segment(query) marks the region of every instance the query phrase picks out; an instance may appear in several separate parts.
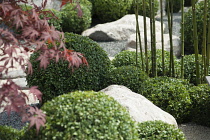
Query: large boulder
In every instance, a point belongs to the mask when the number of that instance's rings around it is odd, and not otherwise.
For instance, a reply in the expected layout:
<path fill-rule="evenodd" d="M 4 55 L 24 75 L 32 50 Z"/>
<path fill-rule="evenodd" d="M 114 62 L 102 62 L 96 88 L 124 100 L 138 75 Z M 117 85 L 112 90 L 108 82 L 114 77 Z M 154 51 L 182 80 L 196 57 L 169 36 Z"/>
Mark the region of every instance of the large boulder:
<path fill-rule="evenodd" d="M 181 55 L 181 43 L 180 38 L 174 35 L 172 35 L 173 45 L 173 47 L 174 55 L 178 57 Z M 129 38 L 126 44 L 126 48 L 124 49 L 132 51 L 136 51 L 136 34 L 132 34 Z M 169 34 L 163 34 L 164 42 L 164 50 L 169 51 L 170 51 L 170 39 Z M 161 32 L 156 32 L 156 49 L 162 49 L 162 43 Z M 151 37 L 150 32 L 147 32 L 147 49 L 150 50 L 151 50 Z M 145 33 L 141 33 L 141 41 L 143 51 L 145 49 L 144 34 Z"/>
<path fill-rule="evenodd" d="M 136 18 L 134 14 L 128 14 L 130 15 L 126 15 L 120 19 L 113 22 L 111 22 L 103 24 L 99 24 L 89 29 L 85 30 L 82 34 L 83 36 L 87 36 L 92 39 L 96 41 L 112 41 L 127 40 L 132 34 L 136 33 Z M 140 32 L 144 32 L 144 23 L 143 16 L 140 16 L 139 14 L 138 19 Z M 158 21 L 155 22 L 156 26 L 156 31 L 159 32 L 161 31 L 161 23 Z M 147 32 L 149 32 L 150 28 L 150 18 L 146 17 L 147 28 Z M 164 27 L 165 29 L 165 24 Z"/>
<path fill-rule="evenodd" d="M 156 106 L 150 101 L 143 96 L 139 94 L 132 92 L 131 90 L 124 86 L 116 85 L 110 85 L 110 86 L 102 90 L 101 91 L 108 95 L 112 97 L 116 100 L 123 106 L 128 110 L 131 116 L 135 121 L 140 122 L 148 121 L 161 120 L 164 122 L 171 124 L 172 124 L 177 127 L 177 123 L 174 117 L 168 113 Z"/>

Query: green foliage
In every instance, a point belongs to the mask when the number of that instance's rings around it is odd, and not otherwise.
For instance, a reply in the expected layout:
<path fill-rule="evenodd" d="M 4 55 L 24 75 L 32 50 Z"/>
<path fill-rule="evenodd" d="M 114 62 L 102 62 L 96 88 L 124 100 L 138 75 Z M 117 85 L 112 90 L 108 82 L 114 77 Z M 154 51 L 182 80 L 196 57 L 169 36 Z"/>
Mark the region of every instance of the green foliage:
<path fill-rule="evenodd" d="M 143 16 L 143 0 L 139 0 L 137 1 L 138 3 L 138 7 L 139 11 L 138 9 L 138 14 Z M 145 0 L 146 12 L 146 16 L 149 17 L 150 17 L 151 10 L 150 9 L 149 0 Z M 158 0 L 154 0 L 154 14 L 156 15 L 159 8 L 159 1 Z M 132 6 L 130 12 L 130 14 L 134 14 L 135 12 L 135 8 L 134 10 L 135 6 L 135 0 L 133 0 Z"/>
<path fill-rule="evenodd" d="M 174 126 L 161 121 L 146 121 L 148 122 L 138 123 L 138 125 L 139 139 L 146 140 L 186 140 L 186 139 L 183 132 L 179 129 L 178 129 Z"/>
<path fill-rule="evenodd" d="M 64 32 L 71 32 L 80 34 L 82 32 L 89 27 L 90 27 L 92 18 L 91 17 L 91 13 L 92 7 L 91 3 L 87 0 L 82 0 L 80 4 L 82 11 L 82 17 L 79 17 L 77 13 L 77 9 L 75 9 L 76 3 L 71 4 L 71 3 L 64 5 L 60 12 L 61 12 L 62 18 L 62 23 L 61 25 Z"/>
<path fill-rule="evenodd" d="M 120 105 L 117 101 L 101 92 L 85 91 L 86 92 L 79 91 L 66 94 L 59 96 L 48 102 L 43 105 L 42 110 L 46 111 L 47 119 L 45 128 L 42 128 L 39 135 L 37 137 L 35 132 L 36 131 L 30 130 L 26 134 L 25 138 L 31 139 L 35 137 L 39 140 L 43 140 L 45 139 L 50 140 L 54 139 L 59 140 L 71 140 L 69 139 L 78 140 L 119 140 L 123 139 L 130 140 L 136 140 L 138 137 L 135 123 L 131 118 L 125 108 Z"/>
<path fill-rule="evenodd" d="M 64 93 L 76 90 L 99 90 L 105 88 L 107 80 L 106 79 L 108 71 L 109 73 L 110 63 L 111 63 L 106 52 L 95 42 L 88 38 L 83 36 L 70 33 L 65 33 L 65 39 L 66 37 L 65 43 L 67 49 L 72 49 L 77 52 L 84 54 L 90 66 L 81 66 L 77 69 L 72 70 L 72 68 L 68 69 L 68 62 L 61 60 L 57 63 L 52 60 L 45 70 L 39 68 L 40 63 L 36 60 L 39 55 L 38 53 L 31 54 L 30 61 L 32 63 L 33 69 L 33 75 L 27 75 L 26 79 L 29 86 L 38 86 L 40 90 L 41 90 L 43 94 L 43 98 L 44 102 L 53 98 L 54 97 Z"/>
<path fill-rule="evenodd" d="M 187 7 L 192 6 L 192 0 L 184 0 L 184 6 Z M 196 4 L 198 0 L 195 0 Z"/>
<path fill-rule="evenodd" d="M 41 13 L 40 18 L 46 17 L 46 16 L 50 18 L 48 21 L 49 25 L 53 25 L 55 28 L 56 29 L 60 31 L 62 30 L 61 27 L 62 20 L 61 19 L 61 13 L 58 11 L 54 9 L 45 9 L 42 11 L 49 11 L 53 13 L 49 13 L 48 13 L 45 15 L 42 14 Z M 30 10 L 33 8 L 31 5 L 27 5 L 23 4 L 19 6 L 25 11 Z M 57 17 L 58 18 L 53 17 L 53 14 Z"/>
<path fill-rule="evenodd" d="M 185 55 L 184 58 L 184 78 L 189 80 L 191 84 L 192 82 L 195 86 L 196 84 L 196 67 L 195 58 L 195 54 L 191 54 L 193 55 Z M 198 55 L 198 59 L 200 71 L 204 70 L 203 69 L 202 60 L 202 56 L 200 55 Z"/>
<path fill-rule="evenodd" d="M 210 89 L 209 85 L 205 84 L 201 84 L 201 85 L 191 87 L 189 90 L 192 102 L 191 111 L 191 115 L 192 121 L 198 124 L 210 127 L 210 110 L 209 112 L 210 106 Z"/>
<path fill-rule="evenodd" d="M 194 43 L 193 34 L 193 29 L 192 14 L 192 10 L 191 8 L 185 13 L 184 17 L 185 21 L 184 31 L 184 37 L 185 53 L 188 54 L 192 54 L 196 52 L 194 52 L 194 48 L 193 41 Z M 202 1 L 196 4 L 196 17 L 197 25 L 198 33 L 197 31 L 198 37 L 198 41 L 199 53 L 201 53 L 202 49 L 203 33 L 203 29 L 204 11 L 204 2 Z M 210 9 L 208 9 L 207 18 L 207 23 L 210 22 L 210 16 L 209 18 L 210 13 Z M 208 25 L 207 27 L 207 35 L 208 33 Z"/>
<path fill-rule="evenodd" d="M 180 11 L 181 9 L 181 0 L 171 0 L 167 0 L 166 2 L 166 6 L 165 9 L 167 13 L 167 11 L 168 1 L 169 1 L 169 3 L 170 9 L 173 2 L 173 13 L 176 13 Z M 170 10 L 171 12 L 171 9 Z"/>
<path fill-rule="evenodd" d="M 119 19 L 128 13 L 131 8 L 132 2 L 134 0 L 89 0 L 92 2 L 93 6 L 93 12 L 94 16 L 103 22 L 108 22 L 113 21 Z"/>
<path fill-rule="evenodd" d="M 31 10 L 33 7 L 30 5 L 23 4 L 19 5 L 23 11 Z"/>
<path fill-rule="evenodd" d="M 54 26 L 56 30 L 62 31 L 62 26 L 61 28 L 62 21 L 62 17 L 61 12 L 54 9 L 44 9 L 44 11 L 48 11 L 53 12 L 46 15 L 46 16 L 50 18 L 48 21 L 49 25 L 53 25 Z M 57 17 L 53 17 L 52 13 L 56 16 Z M 42 15 L 41 17 L 43 17 Z"/>
<path fill-rule="evenodd" d="M 127 51 L 123 51 L 119 53 L 118 53 L 112 61 L 112 64 L 116 67 L 132 65 L 130 66 L 136 66 L 136 52 Z M 159 76 L 163 76 L 162 65 L 162 50 L 158 49 L 156 53 L 157 59 L 156 58 L 157 70 L 157 75 Z M 165 59 L 164 58 L 165 66 L 165 72 L 167 76 L 169 76 L 170 70 L 169 71 L 170 54 L 168 51 L 164 51 Z M 179 60 L 174 57 L 175 71 L 175 77 L 179 77 L 180 73 L 180 64 Z M 149 75 L 151 75 L 152 62 L 151 61 L 151 51 L 148 51 L 148 55 L 149 71 Z M 139 66 L 141 70 L 142 69 L 141 56 L 140 52 L 139 54 L 138 52 L 138 68 Z M 145 61 L 145 56 L 143 53 L 143 57 Z M 147 64 L 144 64 L 144 68 L 145 66 Z"/>
<path fill-rule="evenodd" d="M 189 111 L 189 107 L 191 103 L 190 96 L 188 90 L 188 83 L 186 80 L 173 78 L 169 77 L 158 77 L 154 78 L 150 78 L 143 83 L 141 90 L 143 92 L 139 93 L 141 94 L 151 101 L 156 105 L 165 111 L 169 113 L 176 118 L 176 119 L 178 123 L 182 123 L 186 119 L 188 119 Z"/>
<path fill-rule="evenodd" d="M 23 140 L 21 138 L 25 131 L 24 132 L 24 128 L 23 130 L 18 130 L 14 128 L 7 126 L 1 126 L 0 124 L 0 140 Z"/>
<path fill-rule="evenodd" d="M 143 83 L 148 77 L 146 73 L 142 71 L 138 68 L 134 66 L 121 66 L 123 67 L 119 67 L 112 70 L 109 75 L 109 83 L 110 85 L 113 84 L 123 85 L 127 87 L 133 91 L 138 93 L 139 90 L 141 90 L 142 81 Z"/>

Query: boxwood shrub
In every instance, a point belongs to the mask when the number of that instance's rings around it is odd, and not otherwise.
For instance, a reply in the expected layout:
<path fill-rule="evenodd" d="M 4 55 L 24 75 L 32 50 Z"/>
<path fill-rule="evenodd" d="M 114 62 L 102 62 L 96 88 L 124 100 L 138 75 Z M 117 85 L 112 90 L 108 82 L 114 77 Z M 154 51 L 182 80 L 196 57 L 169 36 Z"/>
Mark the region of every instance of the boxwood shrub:
<path fill-rule="evenodd" d="M 101 92 L 85 91 L 78 91 L 65 94 L 61 95 L 48 102 L 43 105 L 41 109 L 44 110 L 47 116 L 46 126 L 40 130 L 38 137 L 33 129 L 26 132 L 25 139 L 32 139 L 43 140 L 47 139 L 50 140 L 54 139 L 59 140 L 71 140 L 69 139 L 78 140 L 118 140 L 123 139 L 130 140 L 134 140 L 138 139 L 138 135 L 136 125 L 129 115 L 126 109 L 120 105 L 117 101 Z"/>
<path fill-rule="evenodd" d="M 193 30 L 192 13 L 192 8 L 191 8 L 185 13 L 184 17 L 185 21 L 184 34 L 185 53 L 188 54 L 192 54 L 196 53 L 194 51 L 193 41 L 194 43 L 193 34 Z M 204 3 L 203 1 L 196 3 L 196 19 L 198 32 L 197 30 L 198 40 L 198 44 L 200 54 L 202 51 L 203 32 L 203 25 L 204 15 L 203 17 L 204 9 Z M 210 16 L 209 18 L 210 13 L 210 9 L 209 10 L 208 8 L 207 13 L 208 11 L 207 16 L 208 14 L 207 19 L 208 17 L 207 24 L 210 20 Z M 208 25 L 207 28 L 207 32 L 206 36 L 208 33 Z"/>
<path fill-rule="evenodd" d="M 82 11 L 82 17 L 79 17 L 77 11 L 77 9 L 75 9 L 76 3 L 69 3 L 63 6 L 63 7 L 60 12 L 61 12 L 62 18 L 62 23 L 61 25 L 64 32 L 71 32 L 80 34 L 80 33 L 86 29 L 91 26 L 92 17 L 91 13 L 92 9 L 92 4 L 87 0 L 82 0 L 80 3 L 80 4 Z"/>
<path fill-rule="evenodd" d="M 142 81 L 143 83 L 148 77 L 146 73 L 142 71 L 138 68 L 134 66 L 121 66 L 123 67 L 118 67 L 112 70 L 109 75 L 109 85 L 115 84 L 122 85 L 126 86 L 127 87 L 133 91 L 138 93 L 139 90 L 141 90 Z"/>
<path fill-rule="evenodd" d="M 93 6 L 93 13 L 95 18 L 97 18 L 102 22 L 110 22 L 119 19 L 128 13 L 131 8 L 131 7 L 133 0 L 89 0 L 92 2 Z"/>
<path fill-rule="evenodd" d="M 145 0 L 146 12 L 146 16 L 149 17 L 150 17 L 151 10 L 150 9 L 149 0 Z M 139 15 L 143 15 L 143 1 L 141 0 L 137 0 L 139 9 L 138 12 Z M 159 1 L 158 0 L 154 0 L 154 11 L 155 15 L 156 15 L 159 8 Z M 135 5 L 135 0 L 133 0 L 130 12 L 128 13 L 133 14 L 136 12 L 134 11 Z"/>
<path fill-rule="evenodd" d="M 179 129 L 172 125 L 164 122 L 162 121 L 145 121 L 147 122 L 139 123 L 138 122 L 138 127 L 139 139 L 144 140 L 186 140 L 186 139 L 183 132 Z"/>
<path fill-rule="evenodd" d="M 125 50 L 127 51 L 123 51 L 119 53 L 118 53 L 112 61 L 112 64 L 116 67 L 125 66 L 129 65 L 136 66 L 136 53 L 134 52 L 129 51 Z M 158 49 L 156 53 L 156 58 L 157 70 L 157 74 L 158 76 L 162 76 L 164 75 L 162 69 L 162 50 Z M 165 66 L 165 74 L 166 76 L 170 76 L 169 64 L 170 60 L 170 53 L 168 51 L 164 51 L 165 60 L 164 58 Z M 179 77 L 180 73 L 180 61 L 174 56 L 175 73 L 175 77 Z M 151 51 L 148 51 L 148 55 L 149 71 L 149 77 L 151 74 L 152 63 L 151 60 Z M 138 53 L 138 62 L 137 66 L 141 69 L 143 70 L 142 67 L 141 55 L 142 54 Z M 144 71 L 145 69 L 145 55 L 143 52 L 144 66 Z"/>
<path fill-rule="evenodd" d="M 201 84 L 201 85 L 191 87 L 189 90 L 191 99 L 192 101 L 191 111 L 191 115 L 192 121 L 198 124 L 210 127 L 210 110 L 209 112 L 210 106 L 210 89 L 209 85 L 205 84 Z"/>
<path fill-rule="evenodd" d="M 106 52 L 95 42 L 88 38 L 83 36 L 70 33 L 65 33 L 65 43 L 67 49 L 71 49 L 77 52 L 84 54 L 90 66 L 81 66 L 77 69 L 72 70 L 72 68 L 68 69 L 68 62 L 61 59 L 57 64 L 53 59 L 45 70 L 39 68 L 39 61 L 35 61 L 39 55 L 38 53 L 31 54 L 30 61 L 32 63 L 33 69 L 33 75 L 27 75 L 26 79 L 29 86 L 38 86 L 43 94 L 43 101 L 49 100 L 58 95 L 68 92 L 78 90 L 100 90 L 105 88 L 107 80 L 106 80 L 108 71 L 109 73 L 110 63 L 111 63 Z"/>
<path fill-rule="evenodd" d="M 147 98 L 160 108 L 174 116 L 178 123 L 181 123 L 187 121 L 190 111 L 189 111 L 191 103 L 190 95 L 189 94 L 188 89 L 189 83 L 187 80 L 179 79 L 168 77 L 157 77 L 155 78 L 150 78 L 144 82 L 142 83 L 141 90 L 140 94 L 141 94 Z"/>
<path fill-rule="evenodd" d="M 21 130 L 16 129 L 9 126 L 1 126 L 0 124 L 0 140 L 22 140 L 22 136 L 23 136 L 25 132 L 25 128 Z"/>

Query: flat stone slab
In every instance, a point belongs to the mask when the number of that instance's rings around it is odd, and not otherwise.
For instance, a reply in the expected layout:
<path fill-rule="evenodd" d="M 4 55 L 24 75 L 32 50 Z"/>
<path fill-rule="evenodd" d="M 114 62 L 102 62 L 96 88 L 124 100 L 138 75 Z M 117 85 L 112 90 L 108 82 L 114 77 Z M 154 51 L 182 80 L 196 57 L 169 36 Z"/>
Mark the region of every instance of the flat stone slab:
<path fill-rule="evenodd" d="M 17 79 L 12 79 L 14 83 L 15 82 L 19 87 L 20 85 L 21 89 L 28 89 L 29 87 L 27 85 L 26 78 L 15 78 Z M 1 88 L 3 84 L 7 82 L 7 80 L 1 80 L 0 83 L 0 88 Z"/>

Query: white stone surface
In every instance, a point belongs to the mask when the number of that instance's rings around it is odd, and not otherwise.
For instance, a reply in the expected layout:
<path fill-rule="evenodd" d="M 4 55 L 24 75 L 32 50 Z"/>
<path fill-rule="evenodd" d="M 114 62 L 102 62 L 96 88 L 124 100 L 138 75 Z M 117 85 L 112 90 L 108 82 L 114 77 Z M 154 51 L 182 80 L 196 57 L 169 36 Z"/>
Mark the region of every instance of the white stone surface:
<path fill-rule="evenodd" d="M 161 120 L 167 123 L 175 125 L 177 128 L 177 123 L 174 117 L 168 113 L 156 106 L 150 101 L 143 96 L 139 94 L 132 92 L 131 90 L 124 86 L 116 85 L 112 85 L 102 90 L 101 91 L 108 95 L 112 97 L 128 110 L 131 116 L 135 121 L 140 122 L 148 121 Z"/>
<path fill-rule="evenodd" d="M 28 89 L 27 82 L 26 83 L 26 78 L 15 78 L 17 79 L 12 79 L 13 82 L 19 86 L 20 86 L 21 89 Z M 1 89 L 2 85 L 6 83 L 7 81 L 7 79 L 3 80 L 1 79 L 0 83 L 0 87 Z"/>
<path fill-rule="evenodd" d="M 181 43 L 180 38 L 174 35 L 172 35 L 173 45 L 174 55 L 178 57 L 179 56 L 181 55 Z M 135 51 L 136 51 L 136 34 L 132 34 L 128 40 L 126 46 L 126 50 Z M 164 37 L 164 50 L 169 51 L 170 51 L 170 41 L 169 34 L 164 34 L 163 39 Z M 162 49 L 162 45 L 161 32 L 156 32 L 156 49 Z M 150 32 L 147 32 L 147 49 L 150 50 L 151 50 L 151 37 Z M 141 35 L 141 39 L 142 49 L 145 50 L 144 34 L 142 31 Z"/>
<path fill-rule="evenodd" d="M 134 14 L 129 14 L 131 15 L 126 15 L 120 19 L 113 22 L 111 22 L 103 24 L 99 24 L 89 29 L 85 30 L 82 34 L 83 36 L 87 36 L 96 41 L 112 41 L 127 40 L 132 34 L 136 33 L 136 19 Z M 139 28 L 141 32 L 144 32 L 144 26 L 143 22 L 144 22 L 143 18 L 144 17 L 139 15 L 138 18 L 139 24 Z M 156 26 L 156 31 L 159 32 L 161 31 L 161 23 L 158 21 L 155 22 Z M 146 19 L 147 27 L 148 33 L 150 29 L 150 18 L 147 17 Z M 165 26 L 164 24 L 164 28 L 165 30 Z"/>

